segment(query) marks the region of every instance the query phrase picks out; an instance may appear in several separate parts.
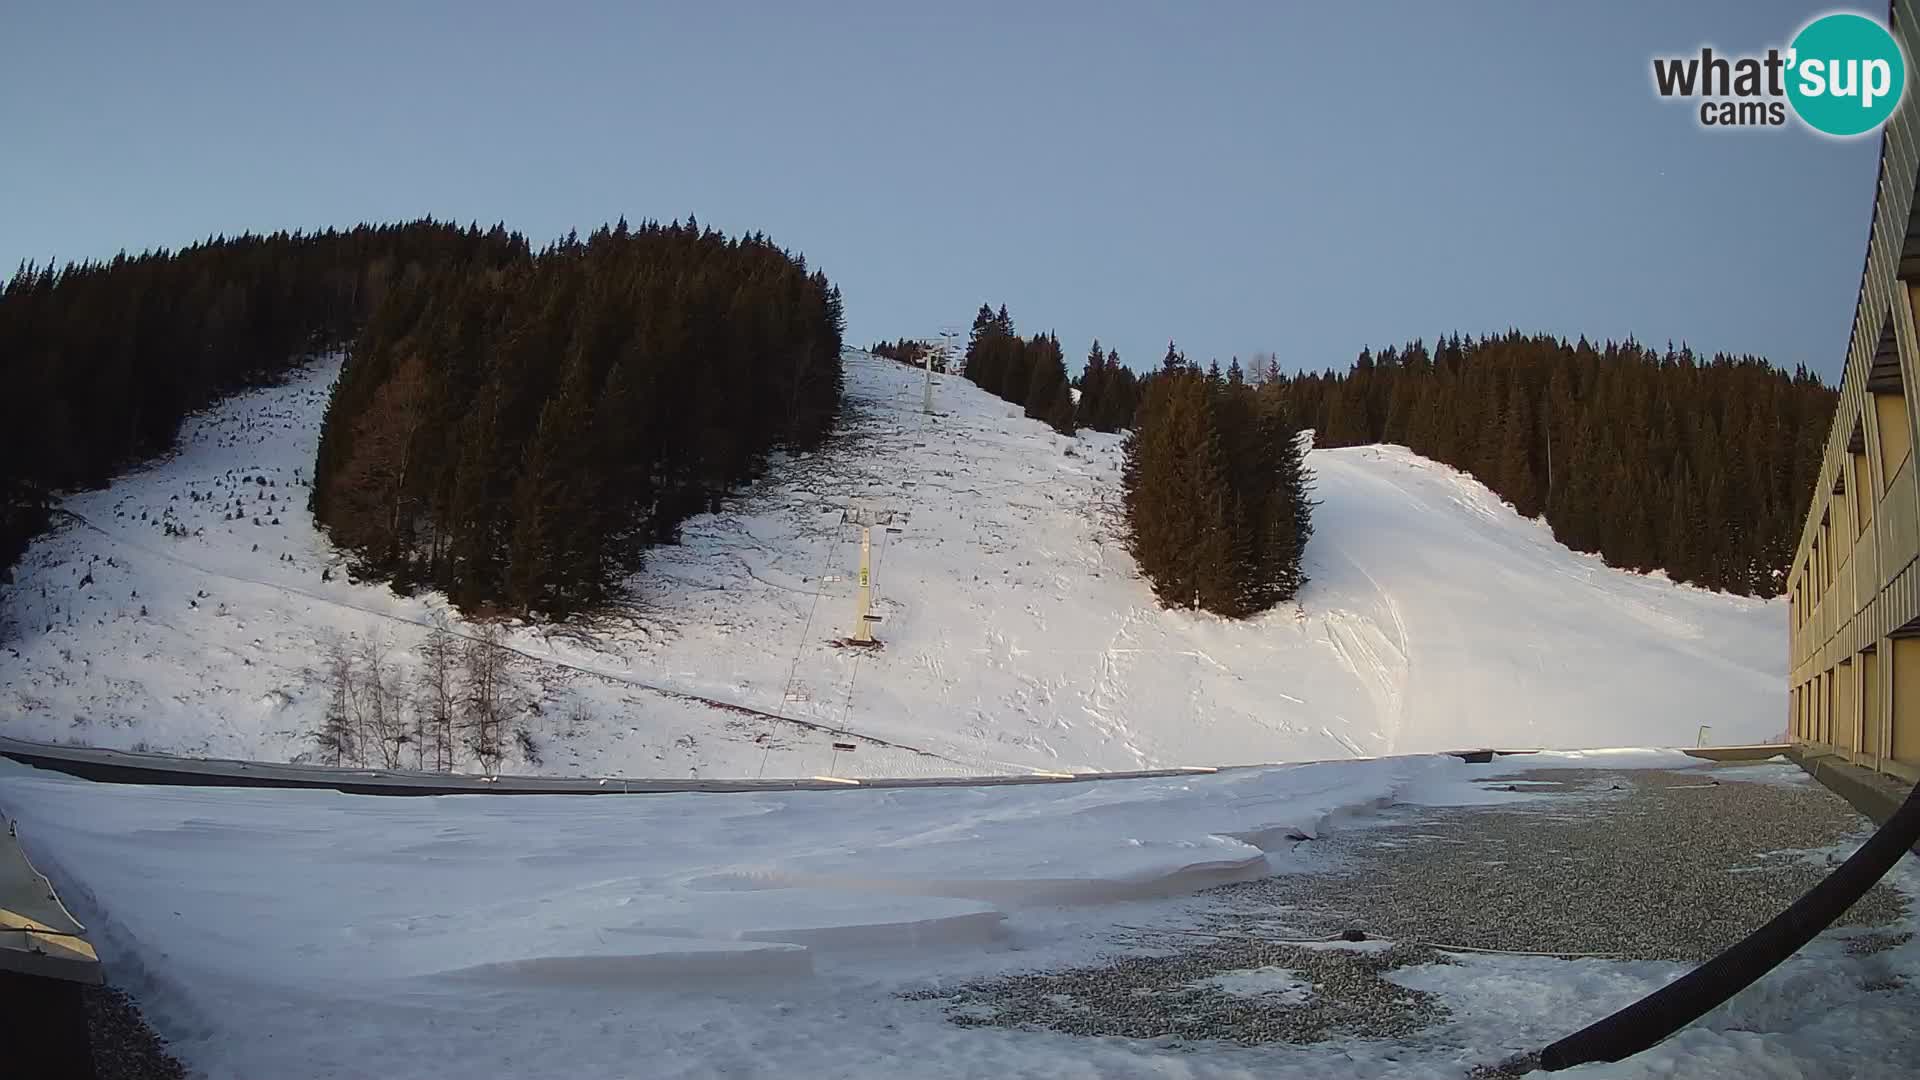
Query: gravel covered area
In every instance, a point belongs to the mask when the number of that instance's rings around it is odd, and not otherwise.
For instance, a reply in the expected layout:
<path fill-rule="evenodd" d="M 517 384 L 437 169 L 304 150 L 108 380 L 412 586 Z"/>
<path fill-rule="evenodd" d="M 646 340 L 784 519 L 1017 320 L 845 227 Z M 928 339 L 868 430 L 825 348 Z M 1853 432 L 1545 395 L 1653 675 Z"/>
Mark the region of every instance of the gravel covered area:
<path fill-rule="evenodd" d="M 90 987 L 83 994 L 97 1080 L 183 1080 L 186 1074 L 182 1066 L 167 1053 L 164 1042 L 147 1026 L 137 1007 L 127 995 L 113 987 Z"/>
<path fill-rule="evenodd" d="M 1071 1034 L 1188 1040 L 1224 1039 L 1245 1044 L 1272 1042 L 1313 1043 L 1334 1036 L 1384 1038 L 1408 1036 L 1442 1015 L 1432 995 L 1388 982 L 1380 975 L 1401 966 L 1448 962 L 1432 949 L 1400 945 L 1364 951 L 1225 939 L 1165 956 L 1125 956 L 1104 967 L 1011 976 L 954 991 L 925 991 L 908 997 L 948 1000 L 951 1020 L 965 1026 L 1040 1027 Z M 1264 993 L 1224 989 L 1213 981 L 1223 974 L 1278 968 L 1311 987 L 1310 992 Z"/>
<path fill-rule="evenodd" d="M 1242 919 L 1313 933 L 1356 927 L 1388 940 L 1488 949 L 1686 961 L 1704 961 L 1763 924 L 1819 881 L 1838 860 L 1804 854 L 1866 837 L 1872 826 L 1841 799 L 1814 782 L 1755 782 L 1756 766 L 1737 766 L 1676 772 L 1551 770 L 1515 776 L 1515 788 L 1548 796 L 1493 806 L 1402 810 L 1389 827 L 1346 832 L 1317 843 L 1329 858 L 1325 873 L 1280 876 L 1214 891 Z M 1904 914 L 1899 893 L 1877 885 L 1835 925 L 1837 930 L 1885 925 Z M 1797 771 L 1779 765 L 1776 776 L 1795 777 Z"/>
<path fill-rule="evenodd" d="M 1398 807 L 1378 823 L 1295 845 L 1308 870 L 1208 891 L 1194 926 L 1145 931 L 1124 946 L 1153 948 L 1157 955 L 1120 954 L 1094 967 L 1010 976 L 911 996 L 945 1001 L 952 1022 L 1173 1041 L 1312 1043 L 1334 1038 L 1404 1039 L 1448 1017 L 1439 1000 L 1381 977 L 1397 967 L 1448 962 L 1448 948 L 1692 962 L 1706 959 L 1764 923 L 1818 881 L 1839 858 L 1810 852 L 1864 839 L 1871 826 L 1840 799 L 1787 766 L 1740 765 L 1677 771 L 1540 770 L 1487 781 L 1486 788 L 1534 793 L 1537 797 L 1476 807 Z M 1890 948 L 1903 938 L 1867 931 L 1904 915 L 1900 894 L 1878 885 L 1835 926 L 1857 953 Z M 1299 989 L 1273 995 L 1230 991 L 1234 974 L 1280 969 L 1298 981 Z M 1345 934 L 1370 939 L 1358 948 L 1316 944 Z"/>

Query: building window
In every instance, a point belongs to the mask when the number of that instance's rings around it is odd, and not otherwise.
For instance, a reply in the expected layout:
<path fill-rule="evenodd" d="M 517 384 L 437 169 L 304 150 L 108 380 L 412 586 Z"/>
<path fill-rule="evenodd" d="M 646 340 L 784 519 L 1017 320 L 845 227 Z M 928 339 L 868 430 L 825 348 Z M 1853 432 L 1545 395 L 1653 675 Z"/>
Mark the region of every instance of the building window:
<path fill-rule="evenodd" d="M 1849 466 L 1848 483 L 1853 493 L 1855 522 L 1860 534 L 1865 534 L 1873 516 L 1875 502 L 1869 470 L 1869 461 L 1865 451 L 1864 427 L 1860 418 L 1856 418 L 1848 444 Z"/>
<path fill-rule="evenodd" d="M 1889 484 L 1910 455 L 1912 439 L 1904 397 L 1904 383 L 1894 331 L 1892 315 L 1885 322 L 1879 344 L 1874 353 L 1865 386 L 1873 403 L 1883 481 Z"/>

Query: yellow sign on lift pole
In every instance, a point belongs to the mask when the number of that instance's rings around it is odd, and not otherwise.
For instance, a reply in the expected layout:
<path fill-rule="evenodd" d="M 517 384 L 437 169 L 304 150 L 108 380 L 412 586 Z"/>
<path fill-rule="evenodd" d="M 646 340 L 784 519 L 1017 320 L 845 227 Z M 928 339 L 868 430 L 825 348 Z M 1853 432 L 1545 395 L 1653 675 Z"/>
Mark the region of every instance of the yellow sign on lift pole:
<path fill-rule="evenodd" d="M 871 623 L 879 620 L 871 614 L 871 528 L 877 525 L 885 525 L 891 522 L 894 515 L 892 511 L 876 511 L 855 507 L 844 512 L 843 521 L 860 527 L 860 556 L 854 628 L 849 640 L 857 644 L 873 644 L 874 640 L 871 630 Z"/>
<path fill-rule="evenodd" d="M 870 612 L 870 573 L 871 525 L 861 524 L 860 558 L 855 627 L 852 639 L 863 643 L 872 641 L 869 616 Z"/>

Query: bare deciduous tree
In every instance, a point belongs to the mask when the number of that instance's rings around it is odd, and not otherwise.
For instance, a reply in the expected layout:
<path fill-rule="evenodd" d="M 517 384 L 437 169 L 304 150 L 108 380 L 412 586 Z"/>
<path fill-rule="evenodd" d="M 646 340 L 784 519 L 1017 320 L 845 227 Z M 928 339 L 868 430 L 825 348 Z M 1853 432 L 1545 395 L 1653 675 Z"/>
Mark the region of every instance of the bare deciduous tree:
<path fill-rule="evenodd" d="M 355 725 L 356 677 L 352 647 L 348 639 L 335 635 L 324 642 L 323 676 L 328 694 L 328 704 L 320 729 L 314 736 L 324 760 L 335 766 L 361 763 L 361 749 Z"/>
<path fill-rule="evenodd" d="M 487 775 L 495 774 L 505 754 L 506 723 L 517 707 L 518 693 L 513 669 L 518 656 L 504 646 L 504 633 L 498 624 L 484 623 L 461 648 L 466 710 L 462 719 L 466 745 Z"/>
<path fill-rule="evenodd" d="M 422 662 L 418 675 L 414 713 L 416 766 L 444 772 L 452 770 L 456 751 L 455 729 L 460 713 L 459 669 L 462 661 L 460 640 L 449 631 L 443 621 L 438 621 L 420 650 Z"/>
<path fill-rule="evenodd" d="M 402 681 L 391 660 L 389 650 L 370 634 L 359 650 L 361 668 L 357 689 L 363 748 L 370 746 L 379 754 L 381 764 L 388 768 L 400 768 L 411 740 L 411 734 L 405 713 L 405 696 Z"/>

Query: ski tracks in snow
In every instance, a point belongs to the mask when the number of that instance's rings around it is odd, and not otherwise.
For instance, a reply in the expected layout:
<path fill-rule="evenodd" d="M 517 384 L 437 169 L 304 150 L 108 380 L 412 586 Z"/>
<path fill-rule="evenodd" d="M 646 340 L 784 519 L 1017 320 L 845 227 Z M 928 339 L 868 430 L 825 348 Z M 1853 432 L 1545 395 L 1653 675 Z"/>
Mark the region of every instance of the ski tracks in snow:
<path fill-rule="evenodd" d="M 1329 610 L 1316 617 L 1323 621 L 1327 641 L 1344 668 L 1355 676 L 1374 703 L 1384 746 L 1380 752 L 1391 754 L 1404 726 L 1412 665 L 1412 638 L 1395 598 L 1357 561 L 1342 553 L 1342 561 L 1369 586 L 1368 598 L 1384 610 L 1391 634 L 1374 618 L 1350 610 Z M 1348 736 L 1327 730 L 1327 735 L 1360 754 L 1357 744 Z"/>

